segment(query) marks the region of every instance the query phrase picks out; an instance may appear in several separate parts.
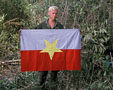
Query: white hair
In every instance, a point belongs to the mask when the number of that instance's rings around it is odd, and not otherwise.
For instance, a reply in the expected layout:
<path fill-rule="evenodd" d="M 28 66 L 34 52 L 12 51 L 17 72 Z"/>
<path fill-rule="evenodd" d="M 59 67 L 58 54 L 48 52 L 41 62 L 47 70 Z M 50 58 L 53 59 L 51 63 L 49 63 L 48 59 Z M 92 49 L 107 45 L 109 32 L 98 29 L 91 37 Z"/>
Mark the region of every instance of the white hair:
<path fill-rule="evenodd" d="M 54 10 L 58 10 L 58 7 L 56 6 L 52 6 L 50 7 L 49 7 L 48 11 Z"/>

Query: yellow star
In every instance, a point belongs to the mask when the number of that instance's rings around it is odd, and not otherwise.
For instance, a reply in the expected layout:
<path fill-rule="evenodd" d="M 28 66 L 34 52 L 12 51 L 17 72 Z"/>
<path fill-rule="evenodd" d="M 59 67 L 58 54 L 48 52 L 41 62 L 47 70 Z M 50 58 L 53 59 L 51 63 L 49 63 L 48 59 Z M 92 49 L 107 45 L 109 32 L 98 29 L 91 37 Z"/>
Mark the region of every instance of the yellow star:
<path fill-rule="evenodd" d="M 57 45 L 58 40 L 56 40 L 52 43 L 50 43 L 46 40 L 44 40 L 46 45 L 46 48 L 41 51 L 40 53 L 48 52 L 51 60 L 52 60 L 54 53 L 55 52 L 62 52 L 60 49 L 56 48 L 56 43 Z"/>

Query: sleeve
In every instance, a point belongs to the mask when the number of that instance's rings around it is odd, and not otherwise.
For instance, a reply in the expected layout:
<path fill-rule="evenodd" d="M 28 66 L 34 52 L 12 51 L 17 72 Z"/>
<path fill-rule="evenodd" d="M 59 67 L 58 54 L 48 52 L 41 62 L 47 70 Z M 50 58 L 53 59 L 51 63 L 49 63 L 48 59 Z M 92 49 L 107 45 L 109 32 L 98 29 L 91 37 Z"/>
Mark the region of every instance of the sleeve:
<path fill-rule="evenodd" d="M 64 29 L 64 27 L 59 21 L 58 23 L 59 29 Z"/>
<path fill-rule="evenodd" d="M 40 24 L 34 29 L 42 29 L 42 24 Z"/>
<path fill-rule="evenodd" d="M 64 29 L 64 27 L 61 23 L 61 29 Z"/>

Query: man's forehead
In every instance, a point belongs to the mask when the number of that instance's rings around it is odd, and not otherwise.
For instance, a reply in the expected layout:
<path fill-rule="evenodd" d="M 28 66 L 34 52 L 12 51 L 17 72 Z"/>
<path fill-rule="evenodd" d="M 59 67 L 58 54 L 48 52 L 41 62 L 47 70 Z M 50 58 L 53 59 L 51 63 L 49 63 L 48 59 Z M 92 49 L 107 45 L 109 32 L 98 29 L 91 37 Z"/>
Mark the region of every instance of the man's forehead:
<path fill-rule="evenodd" d="M 55 10 L 51 10 L 48 12 L 58 12 L 58 10 L 56 9 Z"/>

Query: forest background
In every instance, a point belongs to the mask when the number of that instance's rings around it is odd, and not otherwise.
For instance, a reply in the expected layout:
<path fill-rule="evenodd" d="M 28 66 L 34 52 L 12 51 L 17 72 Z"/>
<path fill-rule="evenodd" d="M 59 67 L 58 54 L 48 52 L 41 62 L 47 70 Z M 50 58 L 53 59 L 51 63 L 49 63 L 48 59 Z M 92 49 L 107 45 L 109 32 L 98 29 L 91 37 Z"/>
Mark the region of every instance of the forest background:
<path fill-rule="evenodd" d="M 23 74 L 20 70 L 21 65 L 20 62 L 20 44 L 19 35 L 18 31 L 22 28 L 27 29 L 32 29 L 38 25 L 41 22 L 47 19 L 48 19 L 47 11 L 50 6 L 55 5 L 59 7 L 59 13 L 58 20 L 63 24 L 65 28 L 78 28 L 81 30 L 82 40 L 82 50 L 81 54 L 82 62 L 82 70 L 80 71 L 60 71 L 58 75 L 59 79 L 59 81 L 58 86 L 59 90 L 113 90 L 113 0 L 0 0 L 0 90 L 37 90 L 37 76 L 38 78 L 37 72 L 23 72 Z M 47 84 L 50 77 L 48 75 L 48 77 Z M 48 84 L 46 86 L 49 88 Z"/>

